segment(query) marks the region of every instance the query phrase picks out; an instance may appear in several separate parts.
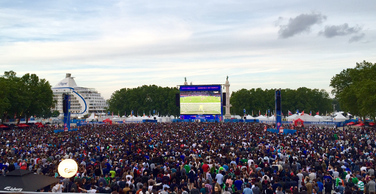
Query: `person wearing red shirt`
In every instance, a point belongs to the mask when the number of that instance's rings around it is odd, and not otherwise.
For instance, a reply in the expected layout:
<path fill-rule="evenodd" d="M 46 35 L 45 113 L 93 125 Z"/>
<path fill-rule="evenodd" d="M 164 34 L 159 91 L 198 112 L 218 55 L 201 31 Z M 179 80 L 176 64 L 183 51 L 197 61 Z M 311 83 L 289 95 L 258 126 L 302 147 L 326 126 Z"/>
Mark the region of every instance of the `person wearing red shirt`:
<path fill-rule="evenodd" d="M 205 162 L 202 166 L 203 172 L 206 173 L 209 171 L 209 165 Z"/>

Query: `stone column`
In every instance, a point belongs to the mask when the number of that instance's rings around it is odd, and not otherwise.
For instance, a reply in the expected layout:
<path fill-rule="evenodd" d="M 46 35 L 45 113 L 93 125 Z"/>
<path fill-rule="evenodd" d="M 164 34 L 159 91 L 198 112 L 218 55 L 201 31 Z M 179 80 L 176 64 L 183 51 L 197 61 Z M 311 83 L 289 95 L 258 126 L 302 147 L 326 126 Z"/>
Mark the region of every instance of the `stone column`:
<path fill-rule="evenodd" d="M 231 119 L 230 107 L 233 105 L 230 105 L 230 94 L 229 89 L 230 85 L 228 80 L 228 76 L 226 79 L 226 80 L 225 84 L 224 84 L 226 92 L 226 101 L 225 112 L 226 112 L 224 117 L 226 118 L 224 119 Z"/>

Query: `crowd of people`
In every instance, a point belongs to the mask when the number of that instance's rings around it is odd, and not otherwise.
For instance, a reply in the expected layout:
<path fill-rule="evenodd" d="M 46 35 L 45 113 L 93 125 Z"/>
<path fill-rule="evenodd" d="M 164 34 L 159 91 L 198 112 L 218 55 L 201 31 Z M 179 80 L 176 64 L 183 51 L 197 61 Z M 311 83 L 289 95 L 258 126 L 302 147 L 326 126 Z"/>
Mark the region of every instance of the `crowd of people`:
<path fill-rule="evenodd" d="M 39 174 L 60 178 L 60 182 L 38 191 L 61 192 L 84 192 L 138 194 L 156 193 L 167 194 L 201 194 L 238 193 L 250 194 L 315 193 L 375 193 L 375 172 L 376 142 L 374 129 L 368 128 L 340 128 L 311 126 L 298 129 L 296 133 L 286 135 L 264 131 L 265 124 L 257 123 L 135 123 L 131 124 L 107 125 L 89 125 L 81 127 L 76 131 L 54 133 L 53 128 L 33 128 L 22 130 L 0 130 L 0 173 L 4 175 L 16 169 L 24 169 Z M 76 175 L 69 179 L 62 179 L 56 170 L 60 161 L 69 158 L 73 159 L 80 165 Z"/>

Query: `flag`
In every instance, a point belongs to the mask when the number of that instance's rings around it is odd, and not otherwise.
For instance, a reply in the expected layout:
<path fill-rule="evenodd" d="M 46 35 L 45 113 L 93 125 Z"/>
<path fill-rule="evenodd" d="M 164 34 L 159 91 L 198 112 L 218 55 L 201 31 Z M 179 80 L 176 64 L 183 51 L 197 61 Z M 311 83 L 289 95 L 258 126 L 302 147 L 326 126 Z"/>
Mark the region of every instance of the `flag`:
<path fill-rule="evenodd" d="M 304 114 L 304 109 L 301 113 L 301 116 L 305 115 Z"/>
<path fill-rule="evenodd" d="M 319 111 L 318 112 L 317 110 L 316 115 L 319 115 Z"/>
<path fill-rule="evenodd" d="M 259 109 L 259 117 L 261 115 L 261 111 Z"/>
<path fill-rule="evenodd" d="M 292 115 L 292 112 L 288 110 L 288 114 L 289 116 Z"/>
<path fill-rule="evenodd" d="M 309 115 L 312 116 L 312 112 L 311 110 Z"/>

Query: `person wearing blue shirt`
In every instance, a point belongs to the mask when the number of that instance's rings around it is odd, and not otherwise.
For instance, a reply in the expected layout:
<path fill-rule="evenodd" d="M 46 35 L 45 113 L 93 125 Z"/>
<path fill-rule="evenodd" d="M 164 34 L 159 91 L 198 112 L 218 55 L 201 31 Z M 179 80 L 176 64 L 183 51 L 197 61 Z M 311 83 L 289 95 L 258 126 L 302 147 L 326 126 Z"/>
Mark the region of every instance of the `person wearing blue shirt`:
<path fill-rule="evenodd" d="M 222 186 L 223 182 L 224 175 L 221 173 L 223 172 L 219 172 L 216 176 L 215 178 L 218 184 Z"/>
<path fill-rule="evenodd" d="M 238 191 L 240 191 L 242 188 L 241 189 L 243 182 L 240 178 L 239 176 L 238 176 L 234 183 L 234 184 Z"/>
<path fill-rule="evenodd" d="M 251 187 L 250 184 L 247 184 L 246 188 L 243 189 L 243 194 L 253 194 L 253 192 L 251 188 L 249 187 Z"/>
<path fill-rule="evenodd" d="M 229 171 L 229 167 L 225 164 L 222 166 L 226 171 L 227 173 Z"/>
<path fill-rule="evenodd" d="M 322 184 L 320 177 L 317 182 L 316 182 L 319 188 L 319 192 L 322 193 L 324 187 L 323 182 Z"/>

